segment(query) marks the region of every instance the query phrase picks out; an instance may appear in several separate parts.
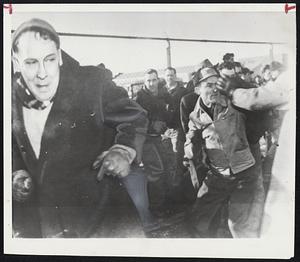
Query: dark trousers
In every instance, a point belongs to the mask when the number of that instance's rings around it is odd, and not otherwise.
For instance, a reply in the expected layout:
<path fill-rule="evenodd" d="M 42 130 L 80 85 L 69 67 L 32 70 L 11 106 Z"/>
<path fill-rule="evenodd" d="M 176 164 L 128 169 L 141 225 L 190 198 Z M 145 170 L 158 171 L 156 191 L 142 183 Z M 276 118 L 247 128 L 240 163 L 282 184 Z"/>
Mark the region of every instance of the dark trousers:
<path fill-rule="evenodd" d="M 148 188 L 150 203 L 150 207 L 153 212 L 159 213 L 172 208 L 174 201 L 174 194 L 172 182 L 173 179 L 176 174 L 176 155 L 174 151 L 170 138 L 162 140 L 161 136 L 148 136 L 144 145 L 143 150 L 143 162 L 145 167 L 145 171 L 147 175 L 148 183 Z"/>
<path fill-rule="evenodd" d="M 219 174 L 209 171 L 208 175 L 200 189 L 200 193 L 190 214 L 189 215 L 189 224 L 195 237 L 216 237 L 216 233 L 218 230 L 221 209 L 228 205 L 228 223 L 230 231 L 233 237 L 259 237 L 259 234 L 264 203 L 264 192 L 261 168 L 260 162 L 257 162 L 255 165 L 242 172 L 228 178 L 226 178 Z"/>

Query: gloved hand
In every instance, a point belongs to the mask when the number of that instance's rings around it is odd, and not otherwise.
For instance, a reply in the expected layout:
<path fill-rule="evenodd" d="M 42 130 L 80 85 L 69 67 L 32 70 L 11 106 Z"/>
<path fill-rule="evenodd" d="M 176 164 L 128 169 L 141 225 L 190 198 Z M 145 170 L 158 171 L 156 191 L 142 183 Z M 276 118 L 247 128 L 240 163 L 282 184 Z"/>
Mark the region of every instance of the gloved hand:
<path fill-rule="evenodd" d="M 110 175 L 114 176 L 125 177 L 129 174 L 130 169 L 130 165 L 133 160 L 134 159 L 136 154 L 134 149 L 125 146 L 119 147 L 115 146 L 117 147 L 113 147 L 108 151 L 103 152 L 100 156 L 99 155 L 93 165 L 94 170 L 101 166 L 101 167 L 97 175 L 97 179 L 100 181 L 103 178 L 104 174 Z"/>
<path fill-rule="evenodd" d="M 29 198 L 33 191 L 33 184 L 32 179 L 27 171 L 23 170 L 20 170 L 13 172 L 12 179 L 12 188 L 13 200 L 20 202 L 24 202 L 25 201 Z"/>
<path fill-rule="evenodd" d="M 152 129 L 157 133 L 161 134 L 165 132 L 167 128 L 167 126 L 165 122 L 157 120 L 158 121 L 153 121 L 152 125 Z"/>
<path fill-rule="evenodd" d="M 235 89 L 239 88 L 237 81 L 236 81 L 233 79 L 221 77 L 219 77 L 217 82 L 216 85 L 217 88 L 221 94 L 226 96 L 227 97 L 231 99 L 233 93 Z"/>

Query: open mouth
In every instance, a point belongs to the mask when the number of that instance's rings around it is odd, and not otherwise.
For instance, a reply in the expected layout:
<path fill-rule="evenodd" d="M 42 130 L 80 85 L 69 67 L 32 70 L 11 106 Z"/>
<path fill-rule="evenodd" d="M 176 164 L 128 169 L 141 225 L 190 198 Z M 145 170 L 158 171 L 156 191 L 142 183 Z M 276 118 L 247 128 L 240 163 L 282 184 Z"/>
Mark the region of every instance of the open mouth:
<path fill-rule="evenodd" d="M 48 89 L 48 84 L 42 84 L 44 85 L 40 84 L 38 84 L 36 85 L 40 92 L 41 91 L 47 91 Z"/>

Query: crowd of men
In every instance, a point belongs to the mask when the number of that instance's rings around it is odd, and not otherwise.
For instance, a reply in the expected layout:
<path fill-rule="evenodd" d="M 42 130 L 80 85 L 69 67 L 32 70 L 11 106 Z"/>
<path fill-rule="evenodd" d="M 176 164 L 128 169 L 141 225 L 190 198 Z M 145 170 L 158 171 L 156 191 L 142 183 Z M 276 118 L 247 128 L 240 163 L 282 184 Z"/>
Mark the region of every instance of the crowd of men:
<path fill-rule="evenodd" d="M 97 67 L 80 65 L 71 57 L 61 50 L 59 37 L 52 26 L 40 19 L 33 19 L 24 23 L 14 32 L 12 43 L 13 78 L 12 83 L 12 130 L 13 172 L 12 176 L 13 208 L 13 233 L 15 237 L 96 237 L 100 235 L 99 228 L 104 215 L 109 207 L 109 197 L 114 194 L 112 184 L 116 180 L 122 183 L 137 210 L 145 236 L 150 237 L 172 225 L 172 217 L 179 213 L 184 214 L 182 221 L 190 237 L 260 237 L 265 199 L 272 171 L 272 163 L 278 142 L 280 125 L 286 110 L 277 107 L 287 102 L 286 95 L 275 95 L 283 92 L 281 86 L 273 93 L 274 86 L 285 74 L 285 67 L 277 61 L 263 67 L 262 75 L 253 77 L 253 72 L 234 60 L 234 54 L 225 54 L 222 63 L 214 65 L 207 59 L 198 64 L 192 78 L 186 85 L 177 79 L 175 68 L 169 67 L 165 69 L 163 82 L 154 68 L 145 72 L 144 85 L 134 99 L 130 99 L 122 87 L 118 87 L 112 80 L 112 73 L 102 64 Z"/>

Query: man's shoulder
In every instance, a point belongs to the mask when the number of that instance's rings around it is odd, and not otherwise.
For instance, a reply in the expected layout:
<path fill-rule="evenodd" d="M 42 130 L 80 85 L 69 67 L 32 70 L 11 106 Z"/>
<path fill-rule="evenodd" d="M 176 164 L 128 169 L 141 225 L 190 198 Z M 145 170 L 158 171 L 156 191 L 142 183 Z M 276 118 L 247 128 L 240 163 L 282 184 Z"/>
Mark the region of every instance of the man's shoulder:
<path fill-rule="evenodd" d="M 141 99 L 146 98 L 151 98 L 152 96 L 147 90 L 146 91 L 144 87 L 142 88 L 137 92 L 137 97 L 139 98 L 143 98 Z"/>
<path fill-rule="evenodd" d="M 197 95 L 197 94 L 193 92 L 190 92 L 186 94 L 182 97 L 182 100 L 181 98 L 182 103 L 187 104 L 196 103 L 197 99 L 198 101 L 199 95 Z"/>

